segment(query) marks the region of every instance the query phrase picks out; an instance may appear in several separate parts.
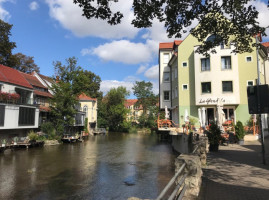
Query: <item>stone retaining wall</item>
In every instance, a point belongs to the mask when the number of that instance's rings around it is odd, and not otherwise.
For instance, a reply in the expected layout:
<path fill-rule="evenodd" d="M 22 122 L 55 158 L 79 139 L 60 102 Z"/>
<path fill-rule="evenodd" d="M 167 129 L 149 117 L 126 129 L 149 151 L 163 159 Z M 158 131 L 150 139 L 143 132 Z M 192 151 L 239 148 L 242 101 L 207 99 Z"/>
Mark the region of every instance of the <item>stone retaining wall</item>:
<path fill-rule="evenodd" d="M 195 199 L 198 197 L 202 180 L 202 166 L 206 166 L 206 154 L 208 151 L 208 141 L 207 137 L 201 137 L 199 140 L 194 142 L 194 150 L 197 146 L 197 150 L 193 153 L 186 154 L 182 154 L 176 158 L 175 162 L 176 168 L 176 173 L 185 162 L 186 166 L 183 174 L 187 173 L 188 174 L 185 180 L 185 185 L 187 186 L 187 190 L 186 191 L 183 199 Z M 178 180 L 179 181 L 181 177 L 179 177 Z"/>

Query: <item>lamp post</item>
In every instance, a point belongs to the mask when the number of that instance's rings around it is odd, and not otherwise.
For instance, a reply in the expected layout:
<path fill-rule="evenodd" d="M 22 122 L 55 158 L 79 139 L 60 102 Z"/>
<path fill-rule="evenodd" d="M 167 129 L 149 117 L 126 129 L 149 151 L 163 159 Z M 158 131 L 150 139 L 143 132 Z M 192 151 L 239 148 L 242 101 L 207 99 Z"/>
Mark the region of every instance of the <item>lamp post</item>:
<path fill-rule="evenodd" d="M 259 93 L 260 77 L 260 68 L 259 63 L 258 46 L 258 35 L 256 35 L 256 49 L 257 65 L 257 76 L 258 74 L 257 81 L 257 98 L 258 108 L 258 112 L 261 112 L 260 111 L 260 105 L 261 107 L 260 102 Z M 264 166 L 266 164 L 265 155 L 264 138 L 264 136 L 262 126 L 261 114 L 259 113 L 258 116 L 259 116 L 258 120 L 259 120 L 261 136 L 262 152 L 263 162 Z"/>

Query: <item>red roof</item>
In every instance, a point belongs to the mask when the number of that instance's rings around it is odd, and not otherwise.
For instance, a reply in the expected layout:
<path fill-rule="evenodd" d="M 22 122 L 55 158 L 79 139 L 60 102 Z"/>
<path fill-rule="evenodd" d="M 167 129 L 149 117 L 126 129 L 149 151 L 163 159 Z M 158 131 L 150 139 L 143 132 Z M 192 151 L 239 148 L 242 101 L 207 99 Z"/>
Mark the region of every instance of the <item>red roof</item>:
<path fill-rule="evenodd" d="M 47 87 L 46 87 L 34 76 L 30 74 L 25 74 L 27 73 L 20 72 L 31 85 L 34 86 L 41 88 L 47 89 Z"/>
<path fill-rule="evenodd" d="M 0 81 L 13 84 L 20 86 L 22 86 L 28 88 L 33 88 L 28 82 L 25 78 L 19 71 L 14 69 L 0 64 Z"/>
<path fill-rule="evenodd" d="M 137 101 L 137 99 L 127 99 L 126 101 L 125 99 L 124 106 L 126 107 L 134 105 Z"/>
<path fill-rule="evenodd" d="M 83 93 L 80 95 L 79 96 L 79 100 L 89 100 L 96 101 L 97 99 L 96 98 L 92 98 Z"/>
<path fill-rule="evenodd" d="M 182 40 L 175 40 L 174 43 L 176 45 L 180 45 L 182 42 Z"/>
<path fill-rule="evenodd" d="M 40 74 L 38 74 L 41 78 L 49 82 L 53 83 L 55 81 L 53 79 L 47 76 Z"/>
<path fill-rule="evenodd" d="M 37 96 L 42 96 L 52 98 L 53 97 L 49 92 L 45 92 L 37 90 L 34 90 L 34 94 L 39 95 Z"/>
<path fill-rule="evenodd" d="M 159 49 L 173 49 L 174 42 L 169 42 L 167 43 L 159 43 Z"/>
<path fill-rule="evenodd" d="M 160 43 L 159 44 L 159 49 L 173 49 L 175 45 L 177 46 L 181 44 L 182 42 L 182 40 L 175 40 L 174 42 Z"/>
<path fill-rule="evenodd" d="M 262 46 L 269 47 L 269 42 L 265 42 L 261 44 L 264 45 Z"/>

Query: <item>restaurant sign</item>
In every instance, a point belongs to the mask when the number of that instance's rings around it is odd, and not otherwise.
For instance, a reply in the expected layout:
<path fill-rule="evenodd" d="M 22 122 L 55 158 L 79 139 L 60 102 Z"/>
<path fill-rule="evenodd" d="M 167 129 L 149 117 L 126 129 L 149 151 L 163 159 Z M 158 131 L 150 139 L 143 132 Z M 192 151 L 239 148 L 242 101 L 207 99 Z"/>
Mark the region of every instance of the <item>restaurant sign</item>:
<path fill-rule="evenodd" d="M 233 97 L 220 97 L 222 98 L 214 97 L 209 97 L 207 98 L 199 98 L 197 104 L 198 105 L 216 105 L 220 99 L 221 103 L 222 101 L 222 104 L 236 104 L 236 99 Z"/>

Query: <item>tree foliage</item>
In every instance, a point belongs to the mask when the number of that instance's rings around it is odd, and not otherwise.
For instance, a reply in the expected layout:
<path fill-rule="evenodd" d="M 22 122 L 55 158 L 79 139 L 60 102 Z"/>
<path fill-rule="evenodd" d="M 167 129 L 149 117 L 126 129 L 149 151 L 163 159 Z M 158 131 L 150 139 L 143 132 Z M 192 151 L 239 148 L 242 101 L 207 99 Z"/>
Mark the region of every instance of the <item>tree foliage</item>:
<path fill-rule="evenodd" d="M 110 89 L 110 90 L 103 99 L 101 105 L 101 109 L 98 109 L 98 120 L 99 126 L 108 126 L 110 131 L 125 131 L 128 124 L 124 121 L 126 121 L 126 117 L 128 110 L 125 108 L 124 103 L 126 98 L 129 94 L 125 87 L 117 87 L 119 88 L 114 88 Z"/>
<path fill-rule="evenodd" d="M 137 98 L 138 102 L 137 100 L 136 106 L 138 106 L 142 105 L 143 109 L 143 114 L 145 114 L 147 110 L 149 110 L 151 106 L 156 106 L 158 99 L 156 95 L 155 96 L 152 90 L 153 88 L 153 86 L 151 82 L 140 81 L 136 81 L 133 87 L 134 94 Z"/>
<path fill-rule="evenodd" d="M 38 66 L 35 63 L 33 57 L 24 55 L 25 54 L 19 53 L 15 53 L 17 54 L 12 55 L 12 61 L 13 63 L 9 66 L 11 66 L 15 69 L 21 71 L 25 73 L 30 73 L 34 71 L 38 72 L 40 71 Z"/>
<path fill-rule="evenodd" d="M 257 23 L 258 12 L 255 7 L 250 4 L 251 0 L 237 1 L 239 0 L 207 0 L 203 1 L 199 0 L 178 0 L 174 1 L 168 0 L 133 0 L 133 9 L 135 18 L 133 19 L 132 23 L 135 27 L 142 28 L 151 27 L 154 19 L 164 22 L 169 37 L 174 36 L 180 38 L 182 37 L 182 33 L 186 33 L 191 25 L 196 20 L 199 22 L 199 26 L 190 30 L 190 33 L 194 35 L 202 44 L 201 47 L 197 51 L 201 53 L 204 53 L 210 50 L 213 46 L 219 45 L 220 41 L 228 42 L 228 38 L 233 37 L 235 48 L 234 52 L 249 52 L 255 44 L 251 38 L 258 33 L 265 35 L 265 28 L 260 26 L 258 22 Z M 96 1 L 92 0 L 88 1 L 82 0 L 74 0 L 74 3 L 82 7 L 83 12 L 83 16 L 89 19 L 94 18 L 99 18 L 108 22 L 109 24 L 114 25 L 121 23 L 123 16 L 118 5 L 118 11 L 113 12 L 113 9 L 118 2 L 117 0 L 108 0 Z M 206 36 L 213 34 L 220 36 L 215 42 L 205 41 Z"/>
<path fill-rule="evenodd" d="M 73 57 L 70 58 L 66 59 L 66 65 L 63 65 L 60 61 L 54 62 L 54 66 L 56 75 L 56 83 L 52 85 L 52 90 L 54 94 L 52 100 L 51 112 L 53 119 L 53 123 L 54 123 L 58 133 L 62 134 L 64 132 L 64 128 L 74 125 L 74 117 L 77 112 L 78 101 L 78 97 L 81 93 L 85 93 L 87 95 L 92 95 L 93 98 L 99 95 L 99 91 L 101 81 L 100 77 L 91 72 L 84 70 L 79 66 L 77 66 L 77 59 Z M 90 88 L 94 86 L 94 89 Z"/>
<path fill-rule="evenodd" d="M 5 66 L 10 66 L 10 63 L 12 63 L 11 59 L 12 53 L 12 51 L 16 46 L 15 42 L 11 42 L 9 38 L 11 36 L 11 32 L 10 32 L 13 25 L 11 25 L 5 22 L 0 19 L 0 64 L 7 65 Z"/>

